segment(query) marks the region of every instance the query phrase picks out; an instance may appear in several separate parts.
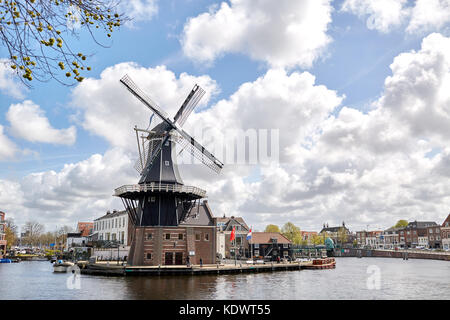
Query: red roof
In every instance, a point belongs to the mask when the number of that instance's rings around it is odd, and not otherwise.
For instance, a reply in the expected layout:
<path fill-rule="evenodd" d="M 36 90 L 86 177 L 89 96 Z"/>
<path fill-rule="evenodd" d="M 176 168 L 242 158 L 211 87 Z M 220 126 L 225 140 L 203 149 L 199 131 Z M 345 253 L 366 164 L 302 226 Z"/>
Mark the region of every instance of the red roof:
<path fill-rule="evenodd" d="M 276 239 L 277 243 L 284 244 L 291 244 L 291 241 L 285 237 L 285 236 L 280 233 L 274 232 L 253 232 L 252 235 L 252 239 L 251 237 L 250 243 L 265 244 L 270 244 L 274 243 L 270 240 L 272 239 Z"/>
<path fill-rule="evenodd" d="M 77 229 L 78 232 L 80 232 L 82 237 L 86 237 L 90 235 L 94 226 L 94 223 L 92 222 L 78 222 Z"/>

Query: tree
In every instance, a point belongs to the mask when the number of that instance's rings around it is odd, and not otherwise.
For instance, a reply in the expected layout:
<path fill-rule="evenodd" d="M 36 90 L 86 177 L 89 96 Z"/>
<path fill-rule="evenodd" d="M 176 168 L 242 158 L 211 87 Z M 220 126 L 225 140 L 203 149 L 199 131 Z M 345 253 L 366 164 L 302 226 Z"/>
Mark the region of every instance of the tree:
<path fill-rule="evenodd" d="M 408 225 L 408 221 L 406 220 L 398 220 L 396 224 L 395 223 L 394 228 L 399 228 L 406 227 Z"/>
<path fill-rule="evenodd" d="M 301 244 L 302 238 L 300 229 L 292 223 L 291 222 L 287 222 L 282 228 L 282 234 L 287 238 L 293 243 L 296 244 Z"/>
<path fill-rule="evenodd" d="M 33 221 L 30 221 L 25 224 L 23 229 L 25 232 L 25 236 L 23 240 L 24 245 L 25 244 L 32 245 L 32 246 L 38 244 L 40 239 L 40 237 L 44 230 L 44 226 L 41 224 L 37 222 Z"/>
<path fill-rule="evenodd" d="M 345 227 L 340 227 L 338 231 L 337 237 L 341 245 L 347 242 L 348 237 L 347 233 L 347 229 L 346 231 Z"/>
<path fill-rule="evenodd" d="M 270 224 L 266 226 L 265 231 L 266 232 L 276 232 L 280 233 L 281 232 L 278 226 L 276 225 Z"/>
<path fill-rule="evenodd" d="M 322 235 L 318 235 L 314 234 L 312 237 L 311 241 L 313 245 L 323 245 L 324 243 L 324 236 Z"/>
<path fill-rule="evenodd" d="M 125 21 L 129 19 L 116 11 L 120 0 L 14 0 L 10 1 L 0 1 L 0 40 L 10 56 L 7 63 L 27 86 L 34 79 L 41 81 L 46 81 L 52 78 L 64 84 L 68 84 L 59 78 L 63 73 L 66 79 L 72 78 L 80 82 L 85 78 L 81 75 L 92 68 L 86 65 L 87 55 L 82 53 L 74 51 L 69 45 L 67 39 L 71 37 L 78 37 L 82 30 L 87 32 L 96 44 L 103 46 L 96 38 L 101 34 L 110 38 L 112 32 L 119 27 Z"/>
<path fill-rule="evenodd" d="M 10 218 L 5 220 L 5 239 L 7 242 L 7 248 L 9 249 L 14 245 L 15 245 L 17 238 L 17 227 L 14 223 L 14 220 Z"/>

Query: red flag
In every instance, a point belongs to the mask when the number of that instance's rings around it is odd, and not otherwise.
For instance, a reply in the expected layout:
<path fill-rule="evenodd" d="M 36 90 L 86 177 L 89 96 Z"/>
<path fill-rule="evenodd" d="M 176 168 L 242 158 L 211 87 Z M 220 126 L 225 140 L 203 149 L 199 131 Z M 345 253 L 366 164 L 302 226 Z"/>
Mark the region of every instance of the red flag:
<path fill-rule="evenodd" d="M 230 236 L 230 242 L 234 240 L 235 238 L 235 228 L 234 225 Z"/>

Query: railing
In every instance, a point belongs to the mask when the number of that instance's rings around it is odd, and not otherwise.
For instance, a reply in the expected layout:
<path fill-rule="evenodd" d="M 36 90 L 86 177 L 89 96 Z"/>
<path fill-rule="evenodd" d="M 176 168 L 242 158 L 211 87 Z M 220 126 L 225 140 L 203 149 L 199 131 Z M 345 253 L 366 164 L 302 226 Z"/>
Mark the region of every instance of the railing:
<path fill-rule="evenodd" d="M 206 197 L 206 191 L 202 189 L 196 187 L 180 185 L 173 184 L 153 183 L 146 183 L 148 184 L 143 184 L 125 185 L 115 189 L 115 196 L 119 196 L 125 193 L 140 192 L 168 192 L 185 193 L 194 194 L 202 197 Z"/>

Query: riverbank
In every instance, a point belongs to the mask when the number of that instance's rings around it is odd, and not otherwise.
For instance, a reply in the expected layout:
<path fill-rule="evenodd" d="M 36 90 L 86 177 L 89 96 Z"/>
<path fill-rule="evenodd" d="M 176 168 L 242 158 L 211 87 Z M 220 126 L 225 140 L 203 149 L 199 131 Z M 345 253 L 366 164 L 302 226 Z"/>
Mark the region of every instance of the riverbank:
<path fill-rule="evenodd" d="M 370 249 L 362 249 L 351 248 L 347 249 L 342 249 L 334 250 L 334 257 L 376 257 L 410 259 L 426 259 L 437 260 L 450 261 L 450 253 L 444 252 L 427 252 L 415 250 L 392 250 Z"/>

